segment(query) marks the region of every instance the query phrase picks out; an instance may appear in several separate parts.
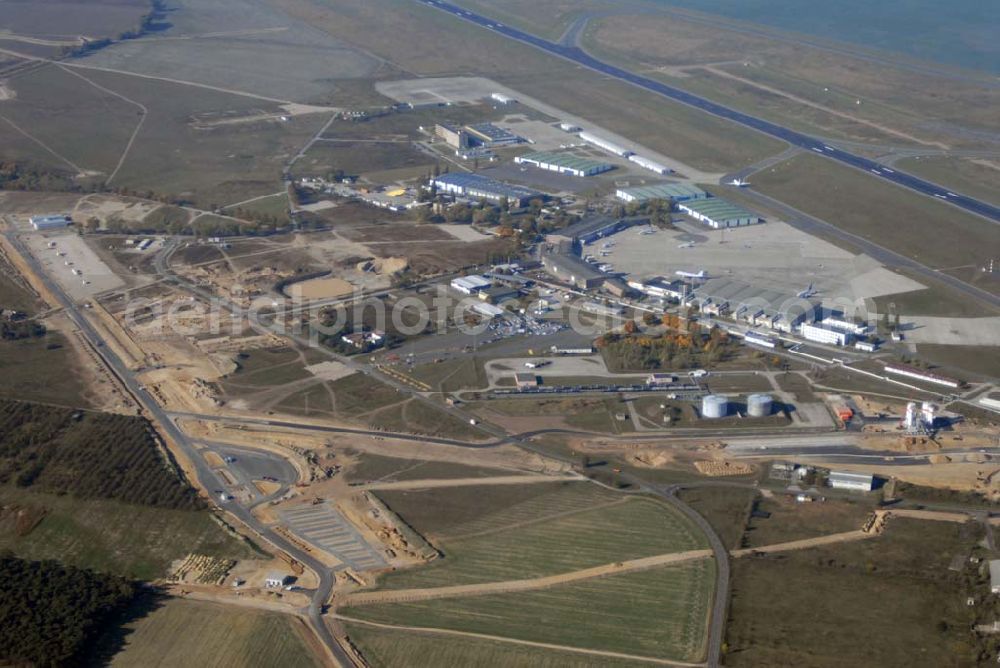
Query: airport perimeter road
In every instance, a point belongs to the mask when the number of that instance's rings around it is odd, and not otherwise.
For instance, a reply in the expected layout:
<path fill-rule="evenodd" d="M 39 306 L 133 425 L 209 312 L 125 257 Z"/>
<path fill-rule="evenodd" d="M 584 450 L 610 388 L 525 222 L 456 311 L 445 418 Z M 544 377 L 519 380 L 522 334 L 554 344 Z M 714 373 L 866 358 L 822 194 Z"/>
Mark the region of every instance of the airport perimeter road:
<path fill-rule="evenodd" d="M 181 431 L 162 408 L 145 390 L 125 363 L 106 345 L 101 336 L 57 283 L 46 274 L 36 259 L 14 232 L 7 232 L 6 237 L 32 270 L 56 298 L 74 324 L 109 368 L 142 406 L 146 412 L 176 446 L 181 449 L 195 471 L 198 484 L 209 492 L 222 485 L 192 441 Z M 306 613 L 309 624 L 340 666 L 353 667 L 355 663 L 336 640 L 322 617 L 323 609 L 334 583 L 330 569 L 314 558 L 301 550 L 254 517 L 247 509 L 234 502 L 227 505 L 226 509 L 243 523 L 273 545 L 315 572 L 319 582 Z"/>
<path fill-rule="evenodd" d="M 601 61 L 575 46 L 568 46 L 543 39 L 442 0 L 414 0 L 420 3 L 446 12 L 504 36 L 573 62 L 600 73 L 776 138 L 803 149 L 810 150 L 825 157 L 867 172 L 872 175 L 922 194 L 936 198 L 1000 224 L 1000 208 L 965 195 L 952 192 L 941 186 L 906 173 L 888 168 L 873 160 L 831 146 L 818 139 L 736 110 L 663 83 Z"/>

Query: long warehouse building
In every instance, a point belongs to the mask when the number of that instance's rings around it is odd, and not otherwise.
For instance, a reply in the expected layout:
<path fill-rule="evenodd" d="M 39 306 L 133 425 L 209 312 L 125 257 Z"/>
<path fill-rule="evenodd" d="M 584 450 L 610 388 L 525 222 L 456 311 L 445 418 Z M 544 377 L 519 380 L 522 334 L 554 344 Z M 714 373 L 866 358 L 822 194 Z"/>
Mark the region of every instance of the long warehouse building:
<path fill-rule="evenodd" d="M 609 171 L 615 168 L 611 164 L 580 157 L 570 153 L 550 152 L 535 152 L 515 157 L 514 162 L 518 164 L 525 164 L 549 171 L 580 177 L 591 176 Z"/>
<path fill-rule="evenodd" d="M 677 207 L 680 211 L 686 213 L 697 220 L 715 229 L 738 227 L 756 224 L 760 222 L 760 218 L 746 209 L 722 199 L 712 197 L 712 198 L 694 200 L 683 202 L 678 202 Z"/>
<path fill-rule="evenodd" d="M 651 200 L 660 199 L 678 202 L 693 200 L 705 199 L 709 197 L 708 193 L 702 189 L 692 185 L 680 183 L 661 183 L 641 186 L 616 189 L 616 198 L 628 203 L 635 202 L 640 203 Z"/>
<path fill-rule="evenodd" d="M 521 186 L 509 184 L 479 174 L 463 173 L 448 173 L 432 178 L 430 182 L 438 191 L 475 199 L 484 199 L 497 203 L 506 200 L 513 205 L 521 208 L 533 199 L 545 199 L 542 193 Z"/>

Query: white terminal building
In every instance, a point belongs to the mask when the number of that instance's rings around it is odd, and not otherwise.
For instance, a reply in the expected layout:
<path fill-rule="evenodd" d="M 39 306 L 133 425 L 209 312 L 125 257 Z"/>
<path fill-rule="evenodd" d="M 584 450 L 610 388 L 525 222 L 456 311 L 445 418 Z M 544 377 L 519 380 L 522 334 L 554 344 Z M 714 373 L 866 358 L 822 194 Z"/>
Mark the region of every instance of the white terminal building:
<path fill-rule="evenodd" d="M 818 343 L 832 345 L 845 346 L 852 340 L 853 335 L 849 332 L 832 328 L 823 324 L 818 324 L 805 322 L 800 325 L 799 330 L 800 335 L 807 340 Z"/>

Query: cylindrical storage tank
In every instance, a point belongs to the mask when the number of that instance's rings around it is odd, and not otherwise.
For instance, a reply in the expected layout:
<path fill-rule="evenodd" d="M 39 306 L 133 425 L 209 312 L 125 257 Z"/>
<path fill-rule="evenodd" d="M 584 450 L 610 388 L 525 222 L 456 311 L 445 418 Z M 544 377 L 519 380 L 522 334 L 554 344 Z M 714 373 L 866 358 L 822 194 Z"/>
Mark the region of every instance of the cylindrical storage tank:
<path fill-rule="evenodd" d="M 750 417 L 765 417 L 771 415 L 773 404 L 773 400 L 771 396 L 767 394 L 753 394 L 748 396 L 747 403 L 747 412 Z"/>
<path fill-rule="evenodd" d="M 720 418 L 726 416 L 728 412 L 728 399 L 720 395 L 706 395 L 702 401 L 702 418 Z"/>

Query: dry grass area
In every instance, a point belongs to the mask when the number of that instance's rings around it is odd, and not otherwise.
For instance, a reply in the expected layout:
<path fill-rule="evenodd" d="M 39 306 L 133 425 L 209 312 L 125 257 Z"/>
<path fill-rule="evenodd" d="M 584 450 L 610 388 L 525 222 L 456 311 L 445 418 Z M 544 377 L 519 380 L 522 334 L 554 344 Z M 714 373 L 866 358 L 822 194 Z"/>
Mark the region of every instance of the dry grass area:
<path fill-rule="evenodd" d="M 961 132 L 962 128 L 996 132 L 998 123 L 990 110 L 1000 103 L 1000 93 L 996 89 L 891 66 L 843 52 L 834 52 L 784 40 L 778 31 L 762 31 L 755 34 L 729 29 L 725 19 L 689 13 L 672 12 L 670 16 L 626 15 L 602 18 L 588 30 L 589 43 L 599 52 L 638 69 L 666 74 L 670 83 L 781 120 L 847 136 L 911 144 L 942 142 L 952 146 L 975 146 L 978 142 Z M 746 80 L 743 84 L 699 69 L 706 64 Z M 844 115 L 858 119 L 853 123 Z"/>

